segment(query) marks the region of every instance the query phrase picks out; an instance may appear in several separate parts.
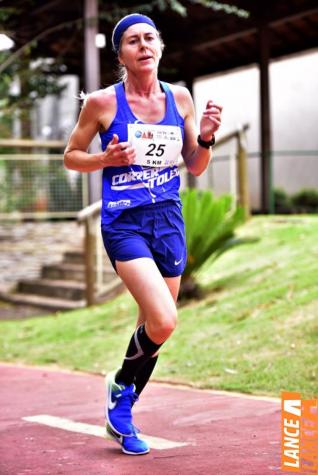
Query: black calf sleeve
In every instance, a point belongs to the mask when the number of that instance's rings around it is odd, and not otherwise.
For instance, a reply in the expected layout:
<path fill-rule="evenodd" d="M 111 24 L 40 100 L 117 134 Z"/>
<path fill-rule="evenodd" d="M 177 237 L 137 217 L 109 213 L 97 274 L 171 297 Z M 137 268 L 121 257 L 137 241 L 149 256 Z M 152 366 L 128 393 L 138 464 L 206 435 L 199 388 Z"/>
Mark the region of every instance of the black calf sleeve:
<path fill-rule="evenodd" d="M 148 359 L 137 372 L 134 383 L 136 387 L 136 392 L 139 396 L 142 391 L 146 385 L 149 380 L 154 369 L 158 359 L 158 354 L 157 356 L 153 356 Z"/>
<path fill-rule="evenodd" d="M 158 350 L 162 346 L 157 344 L 150 339 L 146 333 L 144 323 L 137 328 L 132 337 L 129 344 L 126 355 L 123 362 L 122 368 L 116 376 L 116 382 L 121 383 L 125 385 L 129 385 L 133 383 L 137 373 L 140 369 Z"/>

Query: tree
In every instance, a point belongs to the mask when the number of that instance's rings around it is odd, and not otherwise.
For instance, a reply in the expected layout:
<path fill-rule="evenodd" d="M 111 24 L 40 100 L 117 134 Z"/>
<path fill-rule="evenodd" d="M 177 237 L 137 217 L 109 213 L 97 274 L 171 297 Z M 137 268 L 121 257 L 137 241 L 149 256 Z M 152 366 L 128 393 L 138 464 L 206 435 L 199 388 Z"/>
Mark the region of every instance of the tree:
<path fill-rule="evenodd" d="M 29 52 L 27 50 L 12 64 L 0 76 L 0 136 L 5 139 L 12 136 L 14 120 L 19 122 L 22 138 L 31 138 L 31 113 L 36 102 L 50 94 L 59 95 L 65 87 L 58 83 L 57 66 L 55 62 L 49 62 L 41 59 L 36 62 L 31 62 Z M 38 174 L 38 163 L 19 160 L 6 160 L 0 163 L 2 180 L 0 187 L 0 207 L 2 212 L 9 212 L 17 209 L 24 210 L 32 210 L 37 191 L 37 182 L 32 178 Z M 0 62 L 11 54 L 8 52 L 0 52 Z M 12 151 L 0 147 L 0 152 Z M 17 175 L 19 179 L 19 187 L 15 185 Z M 20 152 L 17 148 L 14 152 Z"/>

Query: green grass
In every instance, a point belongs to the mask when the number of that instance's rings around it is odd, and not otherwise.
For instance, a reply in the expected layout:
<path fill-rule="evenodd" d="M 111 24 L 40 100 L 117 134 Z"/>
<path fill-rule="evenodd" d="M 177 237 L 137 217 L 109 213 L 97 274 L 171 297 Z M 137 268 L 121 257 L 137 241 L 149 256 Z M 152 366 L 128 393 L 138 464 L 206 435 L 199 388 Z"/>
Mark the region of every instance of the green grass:
<path fill-rule="evenodd" d="M 179 308 L 179 324 L 174 334 L 164 346 L 154 375 L 156 379 L 187 383 L 202 387 L 278 396 L 281 390 L 300 391 L 303 397 L 318 397 L 318 216 L 277 217 L 256 217 L 240 229 L 239 235 L 260 238 L 257 242 L 241 246 L 228 252 L 212 264 L 208 264 L 197 274 L 197 279 L 204 288 L 205 297 L 198 301 L 192 301 Z M 0 322 L 0 360 L 45 365 L 52 364 L 73 369 L 103 373 L 119 365 L 134 327 L 136 306 L 131 297 L 125 293 L 109 303 L 91 308 L 23 321 Z"/>

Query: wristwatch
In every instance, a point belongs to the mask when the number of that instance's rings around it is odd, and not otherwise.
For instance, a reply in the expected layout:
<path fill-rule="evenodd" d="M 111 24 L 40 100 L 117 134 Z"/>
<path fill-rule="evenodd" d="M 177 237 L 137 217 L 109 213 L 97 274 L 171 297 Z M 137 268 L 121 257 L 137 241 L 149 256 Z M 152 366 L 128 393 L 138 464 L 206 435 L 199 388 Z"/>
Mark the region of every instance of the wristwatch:
<path fill-rule="evenodd" d="M 208 149 L 214 145 L 215 143 L 215 136 L 213 135 L 212 139 L 209 141 L 205 141 L 201 139 L 200 135 L 198 135 L 197 140 L 198 144 L 202 147 Z"/>

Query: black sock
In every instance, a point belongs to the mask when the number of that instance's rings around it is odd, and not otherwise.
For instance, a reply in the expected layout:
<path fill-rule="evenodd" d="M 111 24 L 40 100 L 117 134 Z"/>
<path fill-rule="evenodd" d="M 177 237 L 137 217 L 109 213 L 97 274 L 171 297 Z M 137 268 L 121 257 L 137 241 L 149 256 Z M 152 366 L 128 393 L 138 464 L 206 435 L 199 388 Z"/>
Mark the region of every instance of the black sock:
<path fill-rule="evenodd" d="M 161 346 L 161 344 L 157 344 L 150 339 L 146 333 L 144 324 L 141 324 L 135 331 L 130 341 L 125 358 L 123 362 L 121 370 L 116 374 L 116 382 L 125 384 L 127 386 L 132 384 L 138 371 L 149 358 L 156 353 Z"/>
<path fill-rule="evenodd" d="M 151 357 L 150 357 L 143 365 L 138 371 L 136 374 L 134 383 L 136 387 L 136 392 L 139 396 L 140 395 L 150 378 L 158 359 L 158 355 Z"/>

